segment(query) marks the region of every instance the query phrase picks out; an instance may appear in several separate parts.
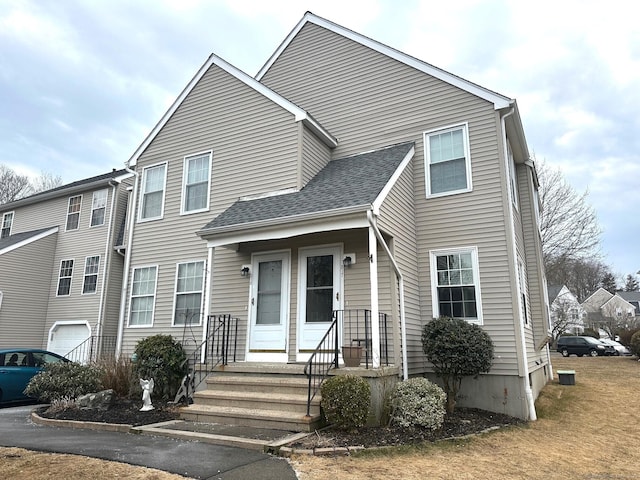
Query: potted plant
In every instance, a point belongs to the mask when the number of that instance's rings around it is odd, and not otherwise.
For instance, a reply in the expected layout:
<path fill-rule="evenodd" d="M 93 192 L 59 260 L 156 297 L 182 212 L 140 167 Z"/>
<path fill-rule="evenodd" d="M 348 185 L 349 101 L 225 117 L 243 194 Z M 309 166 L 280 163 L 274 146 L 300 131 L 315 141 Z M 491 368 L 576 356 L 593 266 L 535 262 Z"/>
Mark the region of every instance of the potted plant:
<path fill-rule="evenodd" d="M 346 367 L 357 367 L 361 364 L 363 347 L 361 346 L 342 346 L 342 352 L 343 360 Z"/>

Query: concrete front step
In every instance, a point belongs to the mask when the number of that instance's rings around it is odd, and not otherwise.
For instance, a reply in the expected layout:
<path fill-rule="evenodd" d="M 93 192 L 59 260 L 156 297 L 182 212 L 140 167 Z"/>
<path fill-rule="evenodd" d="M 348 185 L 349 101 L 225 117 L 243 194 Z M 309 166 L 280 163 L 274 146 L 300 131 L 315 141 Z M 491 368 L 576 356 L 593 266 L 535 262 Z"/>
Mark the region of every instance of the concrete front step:
<path fill-rule="evenodd" d="M 302 414 L 306 414 L 307 404 L 307 396 L 306 391 L 302 394 L 268 393 L 225 390 L 205 390 L 194 393 L 194 404 L 206 406 L 235 407 L 240 407 L 250 409 L 273 410 L 285 410 Z M 320 400 L 314 398 L 311 405 L 311 414 L 320 414 Z"/>
<path fill-rule="evenodd" d="M 256 391 L 264 393 L 301 394 L 307 395 L 308 387 L 308 380 L 304 377 L 280 377 L 280 375 L 263 375 L 255 373 L 251 375 L 246 374 L 242 375 L 217 372 L 206 378 L 207 390 L 226 391 L 231 390 L 235 391 L 252 392 Z"/>
<path fill-rule="evenodd" d="M 205 405 L 200 405 L 194 404 L 180 409 L 181 418 L 187 420 L 204 423 L 217 423 L 244 426 L 265 428 L 296 432 L 309 432 L 321 427 L 321 418 L 319 414 L 307 416 L 303 413 L 276 410 L 254 409 Z"/>

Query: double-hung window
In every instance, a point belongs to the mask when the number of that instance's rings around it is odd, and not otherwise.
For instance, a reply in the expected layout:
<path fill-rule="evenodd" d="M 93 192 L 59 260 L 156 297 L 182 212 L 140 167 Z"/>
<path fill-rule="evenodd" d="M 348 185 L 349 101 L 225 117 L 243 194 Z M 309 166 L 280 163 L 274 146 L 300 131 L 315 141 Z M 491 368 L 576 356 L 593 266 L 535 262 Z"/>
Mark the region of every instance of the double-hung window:
<path fill-rule="evenodd" d="M 83 287 L 83 294 L 92 294 L 96 292 L 97 287 L 98 273 L 100 260 L 100 256 L 93 256 L 85 258 L 85 265 Z"/>
<path fill-rule="evenodd" d="M 207 210 L 209 205 L 210 179 L 210 175 L 212 152 L 185 157 L 184 161 L 183 182 L 182 213 L 192 213 Z"/>
<path fill-rule="evenodd" d="M 82 196 L 80 195 L 78 196 L 74 196 L 69 198 L 68 203 L 68 208 L 66 224 L 66 231 L 75 230 L 79 228 L 79 222 L 81 207 L 82 200 Z"/>
<path fill-rule="evenodd" d="M 186 325 L 198 325 L 200 324 L 204 271 L 204 261 L 181 263 L 177 266 L 175 307 L 174 321 L 173 324 L 181 326 Z"/>
<path fill-rule="evenodd" d="M 149 220 L 162 218 L 163 212 L 165 186 L 166 182 L 166 164 L 162 164 L 151 167 L 148 167 L 143 170 L 142 181 L 142 195 L 140 209 L 140 220 Z"/>
<path fill-rule="evenodd" d="M 433 317 L 445 316 L 453 318 L 461 318 L 473 323 L 482 324 L 482 318 L 477 249 L 476 247 L 469 247 L 430 252 L 433 307 Z"/>
<path fill-rule="evenodd" d="M 8 212 L 3 215 L 2 222 L 0 229 L 0 239 L 8 238 L 11 234 L 12 224 L 13 222 L 14 212 Z"/>
<path fill-rule="evenodd" d="M 528 284 L 526 272 L 525 267 L 521 260 L 518 258 L 518 270 L 521 300 L 522 318 L 525 325 L 529 325 L 528 294 Z"/>
<path fill-rule="evenodd" d="M 425 162 L 426 192 L 428 197 L 471 191 L 471 171 L 467 124 L 457 126 L 426 132 L 424 136 L 425 148 Z"/>
<path fill-rule="evenodd" d="M 105 189 L 93 193 L 92 205 L 91 220 L 90 226 L 99 226 L 105 224 L 105 217 L 107 198 L 107 190 Z"/>
<path fill-rule="evenodd" d="M 133 277 L 130 310 L 129 326 L 152 326 L 155 298 L 157 275 L 157 266 L 145 267 L 135 268 L 133 272 Z"/>
<path fill-rule="evenodd" d="M 518 209 L 518 194 L 517 175 L 517 171 L 515 162 L 511 148 L 509 143 L 507 140 L 507 157 L 509 173 L 510 189 L 510 194 L 511 200 L 515 208 Z"/>
<path fill-rule="evenodd" d="M 57 292 L 57 296 L 66 296 L 70 295 L 70 291 L 73 271 L 74 261 L 73 259 L 61 260 Z"/>

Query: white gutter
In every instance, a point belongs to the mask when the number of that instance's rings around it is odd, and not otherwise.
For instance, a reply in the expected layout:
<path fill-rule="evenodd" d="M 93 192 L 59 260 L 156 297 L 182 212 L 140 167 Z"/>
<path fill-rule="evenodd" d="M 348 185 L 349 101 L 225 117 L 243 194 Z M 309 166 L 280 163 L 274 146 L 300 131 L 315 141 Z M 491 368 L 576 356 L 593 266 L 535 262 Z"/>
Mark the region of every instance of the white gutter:
<path fill-rule="evenodd" d="M 371 210 L 367 211 L 367 216 L 371 227 L 378 241 L 382 246 L 387 254 L 391 262 L 397 277 L 399 286 L 400 306 L 401 339 L 402 359 L 403 379 L 408 380 L 407 349 L 406 326 L 404 294 L 404 286 L 402 273 L 382 235 L 376 224 L 376 220 Z M 372 345 L 375 345 L 372 339 Z"/>
<path fill-rule="evenodd" d="M 112 188 L 112 199 L 109 216 L 109 222 L 105 247 L 102 282 L 98 316 L 98 322 L 96 326 L 96 336 L 102 335 L 101 334 L 104 321 L 103 315 L 107 273 L 110 261 L 110 250 L 113 221 L 114 206 L 116 201 L 116 187 L 118 186 L 110 181 L 109 184 Z"/>
<path fill-rule="evenodd" d="M 135 216 L 138 188 L 138 174 L 129 168 L 129 164 L 127 162 L 125 169 L 134 175 L 134 187 L 131 201 L 128 206 L 129 212 L 129 227 L 126 251 L 125 256 L 123 281 L 121 288 L 121 299 L 116 347 L 116 359 L 120 357 L 122 347 L 124 326 L 125 309 L 127 298 L 127 293 L 131 255 L 133 237 L 135 220 Z"/>
<path fill-rule="evenodd" d="M 519 302 L 522 302 L 521 288 L 518 269 L 518 260 L 515 242 L 515 228 L 513 218 L 513 203 L 508 198 L 509 210 L 509 222 L 511 237 L 511 243 L 512 257 L 514 261 L 514 272 L 516 283 L 519 308 L 519 335 L 516 335 L 516 340 L 519 342 L 522 353 L 519 360 L 521 369 L 524 389 L 529 412 L 529 420 L 533 421 L 537 420 L 537 417 L 533 395 L 529 381 L 529 372 L 527 358 L 527 353 L 526 340 L 524 328 L 524 319 L 521 318 L 522 306 Z M 514 114 L 516 108 L 512 107 L 506 114 L 501 117 L 501 132 L 503 137 L 503 141 L 505 172 L 508 176 L 510 165 L 508 164 L 509 160 L 507 143 L 505 119 L 509 116 Z"/>

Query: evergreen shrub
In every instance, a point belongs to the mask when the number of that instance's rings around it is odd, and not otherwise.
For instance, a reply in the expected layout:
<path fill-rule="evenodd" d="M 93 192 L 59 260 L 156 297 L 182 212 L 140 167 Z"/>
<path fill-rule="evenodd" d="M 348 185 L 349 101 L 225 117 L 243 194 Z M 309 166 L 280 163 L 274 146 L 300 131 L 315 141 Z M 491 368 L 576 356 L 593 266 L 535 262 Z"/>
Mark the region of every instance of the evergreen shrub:
<path fill-rule="evenodd" d="M 321 405 L 327 421 L 340 429 L 351 430 L 364 426 L 367 421 L 371 399 L 371 389 L 369 383 L 361 377 L 351 374 L 333 376 L 322 383 L 321 388 Z"/>

